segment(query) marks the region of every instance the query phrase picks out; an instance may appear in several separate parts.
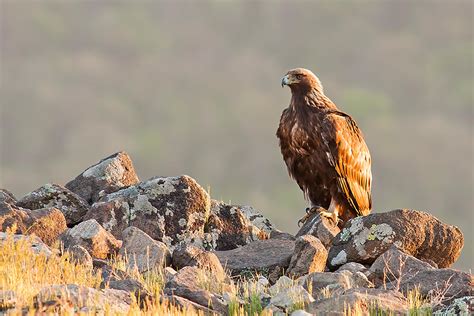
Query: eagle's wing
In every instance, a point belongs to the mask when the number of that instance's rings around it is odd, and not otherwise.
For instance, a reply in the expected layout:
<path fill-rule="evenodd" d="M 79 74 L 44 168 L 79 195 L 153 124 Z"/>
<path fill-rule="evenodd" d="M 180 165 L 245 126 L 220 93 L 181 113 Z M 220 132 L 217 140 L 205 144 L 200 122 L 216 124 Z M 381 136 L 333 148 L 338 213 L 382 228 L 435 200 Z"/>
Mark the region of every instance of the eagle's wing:
<path fill-rule="evenodd" d="M 327 135 L 333 135 L 333 137 L 327 137 L 325 140 L 328 150 L 327 154 L 331 165 L 335 168 L 337 175 L 337 181 L 340 191 L 344 193 L 348 202 L 354 209 L 358 215 L 366 215 L 371 208 L 371 184 L 372 180 L 371 169 L 371 160 L 370 153 L 363 137 L 362 133 L 353 119 L 348 115 L 342 112 L 332 110 L 326 117 L 330 124 L 324 124 Z"/>

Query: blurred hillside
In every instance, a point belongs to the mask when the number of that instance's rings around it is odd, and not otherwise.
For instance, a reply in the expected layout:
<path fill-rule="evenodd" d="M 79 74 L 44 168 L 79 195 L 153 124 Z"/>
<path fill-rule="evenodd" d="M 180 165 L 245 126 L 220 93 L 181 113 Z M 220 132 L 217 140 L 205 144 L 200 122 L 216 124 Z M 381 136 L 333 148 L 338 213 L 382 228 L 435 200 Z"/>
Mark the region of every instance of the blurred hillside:
<path fill-rule="evenodd" d="M 411 208 L 430 211 L 445 222 L 460 226 L 466 238 L 463 256 L 457 267 L 470 270 L 473 260 L 473 129 L 473 4 L 469 1 L 409 1 L 299 2 L 288 3 L 272 1 L 250 2 L 219 1 L 205 2 L 150 2 L 49 1 L 45 2 L 0 0 L 1 56 L 1 128 L 0 185 L 20 196 L 47 182 L 65 183 L 91 164 L 120 149 L 129 152 L 142 179 L 157 175 L 189 174 L 211 189 L 212 197 L 257 207 L 281 229 L 294 231 L 306 205 L 296 184 L 287 175 L 275 134 L 281 112 L 289 103 L 290 91 L 279 86 L 280 80 L 288 69 L 299 66 L 311 69 L 321 78 L 327 95 L 343 110 L 354 116 L 363 131 L 372 154 L 374 182 L 374 212 L 401 208 Z"/>

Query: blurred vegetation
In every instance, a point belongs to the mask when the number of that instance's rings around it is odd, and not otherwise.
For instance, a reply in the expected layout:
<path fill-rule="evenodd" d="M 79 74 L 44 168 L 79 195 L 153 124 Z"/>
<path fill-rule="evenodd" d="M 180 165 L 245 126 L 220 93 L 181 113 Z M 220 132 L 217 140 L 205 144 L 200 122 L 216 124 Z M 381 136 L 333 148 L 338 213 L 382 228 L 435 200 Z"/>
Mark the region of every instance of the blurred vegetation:
<path fill-rule="evenodd" d="M 444 221 L 460 226 L 466 237 L 466 245 L 459 268 L 472 268 L 473 180 L 473 112 L 473 4 L 469 1 L 315 1 L 270 1 L 248 2 L 224 1 L 113 1 L 49 1 L 45 2 L 2 0 L 1 4 L 1 129 L 0 185 L 20 196 L 47 182 L 65 183 L 91 164 L 120 149 L 129 152 L 142 179 L 157 175 L 189 174 L 205 187 L 210 186 L 214 198 L 255 206 L 282 229 L 293 231 L 306 206 L 301 193 L 287 175 L 275 134 L 281 112 L 289 102 L 290 92 L 279 87 L 280 79 L 288 69 L 300 66 L 311 69 L 321 78 L 327 95 L 342 109 L 354 116 L 364 133 L 372 154 L 374 182 L 374 212 L 410 208 L 429 211 Z"/>

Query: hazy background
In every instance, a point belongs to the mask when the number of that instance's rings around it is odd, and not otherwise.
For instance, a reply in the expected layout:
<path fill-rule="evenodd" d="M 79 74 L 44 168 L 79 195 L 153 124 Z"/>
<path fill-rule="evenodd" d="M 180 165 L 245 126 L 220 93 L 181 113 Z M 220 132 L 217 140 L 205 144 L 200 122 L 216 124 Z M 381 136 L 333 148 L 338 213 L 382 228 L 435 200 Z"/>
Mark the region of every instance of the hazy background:
<path fill-rule="evenodd" d="M 364 133 L 373 158 L 373 195 L 375 212 L 404 208 L 427 210 L 445 222 L 460 226 L 465 235 L 465 249 L 457 268 L 470 269 L 473 265 L 473 5 L 472 1 L 322 1 L 312 2 L 156 1 L 1 1 L 1 129 L 0 186 L 13 191 L 18 197 L 48 182 L 63 184 L 100 159 L 121 149 L 130 153 L 140 178 L 186 174 L 193 177 L 216 198 L 256 207 L 281 229 L 294 232 L 306 205 L 296 184 L 289 179 L 280 154 L 275 133 L 281 112 L 289 103 L 290 91 L 280 87 L 280 80 L 288 69 L 300 66 L 312 69 L 321 79 L 327 95 L 343 110 L 354 116 Z"/>

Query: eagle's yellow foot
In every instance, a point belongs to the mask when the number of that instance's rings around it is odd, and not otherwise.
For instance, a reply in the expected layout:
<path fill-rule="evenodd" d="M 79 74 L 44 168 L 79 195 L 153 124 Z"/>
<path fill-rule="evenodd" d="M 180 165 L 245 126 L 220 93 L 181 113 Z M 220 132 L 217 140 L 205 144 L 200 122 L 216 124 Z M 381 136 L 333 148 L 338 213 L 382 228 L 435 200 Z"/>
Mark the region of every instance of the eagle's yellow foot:
<path fill-rule="evenodd" d="M 306 214 L 298 221 L 298 225 L 299 227 L 305 224 L 312 215 L 316 213 L 320 213 L 327 212 L 324 208 L 317 206 L 316 207 L 306 208 Z"/>

